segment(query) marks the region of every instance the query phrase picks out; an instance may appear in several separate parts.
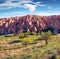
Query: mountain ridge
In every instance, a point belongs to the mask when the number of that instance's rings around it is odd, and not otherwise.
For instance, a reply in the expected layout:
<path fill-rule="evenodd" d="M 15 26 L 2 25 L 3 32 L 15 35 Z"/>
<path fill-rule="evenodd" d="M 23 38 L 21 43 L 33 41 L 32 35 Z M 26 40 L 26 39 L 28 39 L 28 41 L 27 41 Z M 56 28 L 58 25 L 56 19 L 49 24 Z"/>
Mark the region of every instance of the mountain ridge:
<path fill-rule="evenodd" d="M 40 31 L 50 28 L 55 30 L 52 31 L 56 32 L 60 32 L 60 15 L 57 15 L 45 16 L 31 15 L 28 15 L 24 16 L 13 17 L 7 18 L 0 18 L 0 34 L 5 34 L 12 33 L 16 33 L 20 31 L 25 32 L 29 30 L 29 31 L 34 32 L 40 32 Z"/>

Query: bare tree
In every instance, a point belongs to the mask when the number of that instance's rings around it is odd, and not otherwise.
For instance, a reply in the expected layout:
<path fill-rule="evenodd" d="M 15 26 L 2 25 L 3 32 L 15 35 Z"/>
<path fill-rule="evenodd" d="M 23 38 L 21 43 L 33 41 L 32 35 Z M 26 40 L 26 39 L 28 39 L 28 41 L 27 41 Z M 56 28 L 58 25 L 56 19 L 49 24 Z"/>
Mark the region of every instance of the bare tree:
<path fill-rule="evenodd" d="M 42 32 L 41 37 L 44 41 L 45 40 L 47 46 L 48 42 L 49 38 L 50 40 L 51 32 L 49 31 L 47 32 Z"/>

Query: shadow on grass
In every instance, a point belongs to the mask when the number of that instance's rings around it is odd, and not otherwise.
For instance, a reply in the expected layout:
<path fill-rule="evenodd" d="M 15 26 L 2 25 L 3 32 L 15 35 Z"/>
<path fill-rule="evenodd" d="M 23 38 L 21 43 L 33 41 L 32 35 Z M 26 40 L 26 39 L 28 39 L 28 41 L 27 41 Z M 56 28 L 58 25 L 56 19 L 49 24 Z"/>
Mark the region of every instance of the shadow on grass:
<path fill-rule="evenodd" d="M 45 40 L 45 38 L 38 38 L 34 41 L 38 41 Z"/>
<path fill-rule="evenodd" d="M 29 36 L 21 36 L 18 38 L 24 38 Z"/>
<path fill-rule="evenodd" d="M 6 34 L 5 37 L 10 37 L 14 36 L 14 34 Z"/>
<path fill-rule="evenodd" d="M 9 42 L 9 44 L 20 43 L 22 41 L 20 40 L 16 40 Z"/>

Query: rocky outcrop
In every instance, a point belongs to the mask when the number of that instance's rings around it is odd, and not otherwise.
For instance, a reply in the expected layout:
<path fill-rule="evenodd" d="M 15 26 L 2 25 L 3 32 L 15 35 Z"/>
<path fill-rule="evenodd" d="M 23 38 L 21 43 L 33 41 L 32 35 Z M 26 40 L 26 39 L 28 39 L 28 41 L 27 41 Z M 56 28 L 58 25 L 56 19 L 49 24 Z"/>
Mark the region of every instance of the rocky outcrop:
<path fill-rule="evenodd" d="M 18 17 L 4 18 L 0 18 L 0 34 L 6 34 L 11 33 L 15 33 L 23 31 L 25 32 L 26 31 L 30 31 L 33 32 L 31 31 L 36 32 L 34 31 L 40 32 L 42 30 L 50 28 L 54 29 L 54 32 L 60 32 L 60 15 L 48 16 L 44 16 L 30 15 L 25 15 L 27 16 Z"/>

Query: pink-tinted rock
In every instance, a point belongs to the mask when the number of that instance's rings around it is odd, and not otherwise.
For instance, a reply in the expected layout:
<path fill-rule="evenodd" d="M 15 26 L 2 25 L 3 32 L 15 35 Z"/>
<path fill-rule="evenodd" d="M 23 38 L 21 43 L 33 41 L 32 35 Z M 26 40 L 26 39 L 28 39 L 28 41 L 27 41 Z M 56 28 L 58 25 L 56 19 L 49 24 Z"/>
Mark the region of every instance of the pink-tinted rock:
<path fill-rule="evenodd" d="M 50 28 L 50 27 L 54 29 L 54 32 L 60 32 L 60 15 L 48 16 L 44 16 L 30 15 L 25 15 L 27 16 L 18 17 L 4 18 L 0 18 L 0 34 L 12 33 L 16 33 L 22 31 L 28 31 L 29 30 L 35 32 L 36 31 L 40 32 L 42 30 Z"/>

